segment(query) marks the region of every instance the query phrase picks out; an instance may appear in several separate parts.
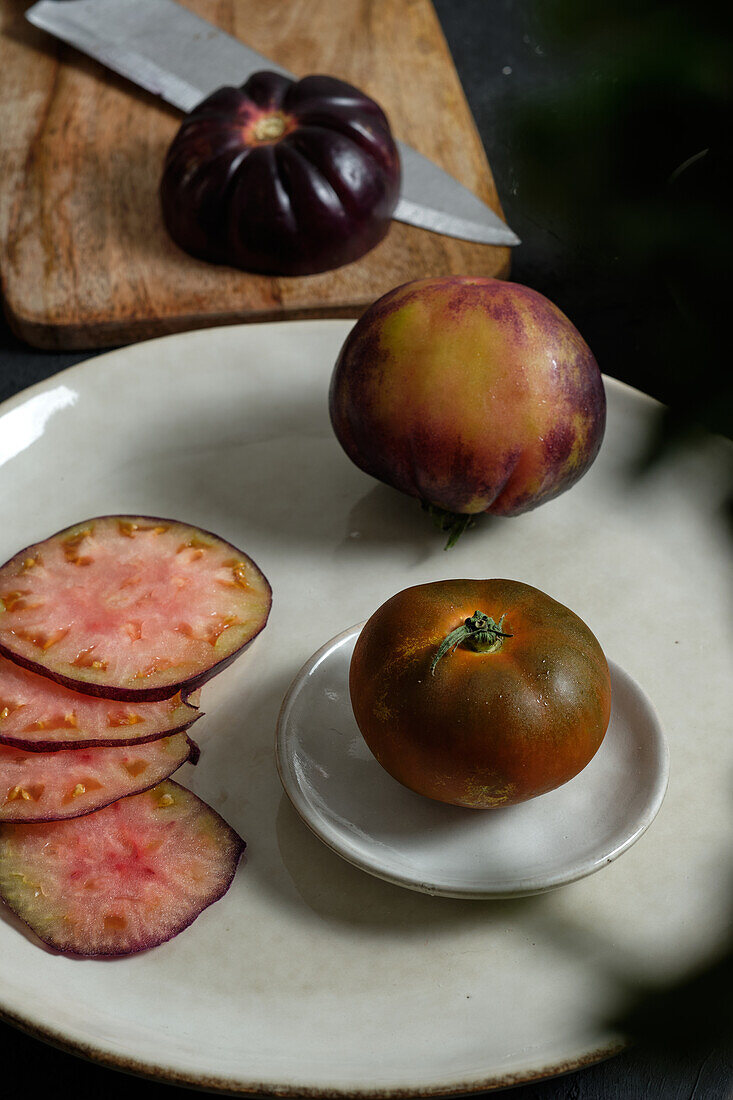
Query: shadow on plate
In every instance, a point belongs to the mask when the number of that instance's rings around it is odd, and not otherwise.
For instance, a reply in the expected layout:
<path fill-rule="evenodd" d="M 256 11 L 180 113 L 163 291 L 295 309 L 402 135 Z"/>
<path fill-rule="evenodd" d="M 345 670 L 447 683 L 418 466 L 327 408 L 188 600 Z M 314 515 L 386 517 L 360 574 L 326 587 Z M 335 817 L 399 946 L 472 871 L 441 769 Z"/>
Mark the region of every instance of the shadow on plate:
<path fill-rule="evenodd" d="M 310 389 L 279 402 L 254 395 L 244 411 L 235 405 L 225 410 L 194 407 L 156 426 L 153 463 L 148 452 L 124 471 L 123 493 L 139 501 L 141 489 L 145 496 L 137 506 L 194 516 L 202 526 L 218 527 L 222 516 L 241 517 L 242 528 L 253 541 L 259 531 L 284 548 L 293 547 L 302 552 L 327 550 L 339 560 L 367 557 L 376 548 L 398 549 L 405 557 L 405 566 L 419 565 L 433 555 L 442 555 L 447 535 L 436 528 L 418 501 L 364 475 L 347 457 L 334 437 L 328 417 L 326 392 Z M 493 522 L 486 518 L 482 532 Z M 242 423 L 246 413 L 246 440 Z"/>
<path fill-rule="evenodd" d="M 296 813 L 286 796 L 282 795 L 277 813 L 276 824 L 277 843 L 283 866 L 303 902 L 323 919 L 371 928 L 374 932 L 406 937 L 455 930 L 464 925 L 510 922 L 542 905 L 541 896 L 498 901 L 468 901 L 427 895 L 393 885 L 354 867 L 332 851 L 311 832 Z"/>
<path fill-rule="evenodd" d="M 199 769 L 191 769 L 184 782 L 213 806 L 247 840 L 247 863 L 242 873 L 242 888 L 256 878 L 258 890 L 265 892 L 280 912 L 291 910 L 297 919 L 302 904 L 321 918 L 345 926 L 352 925 L 409 938 L 431 932 L 448 931 L 486 921 L 509 922 L 518 911 L 528 912 L 543 901 L 533 897 L 501 901 L 466 901 L 420 894 L 391 884 L 354 867 L 321 842 L 302 821 L 283 792 L 275 764 L 274 735 L 278 710 L 291 680 L 288 672 L 270 673 L 256 659 L 257 650 L 253 647 L 251 667 L 232 690 L 237 664 L 225 672 L 218 687 L 215 681 L 205 690 L 205 707 L 212 720 L 198 738 L 202 754 Z M 245 726 L 241 714 L 248 714 Z"/>

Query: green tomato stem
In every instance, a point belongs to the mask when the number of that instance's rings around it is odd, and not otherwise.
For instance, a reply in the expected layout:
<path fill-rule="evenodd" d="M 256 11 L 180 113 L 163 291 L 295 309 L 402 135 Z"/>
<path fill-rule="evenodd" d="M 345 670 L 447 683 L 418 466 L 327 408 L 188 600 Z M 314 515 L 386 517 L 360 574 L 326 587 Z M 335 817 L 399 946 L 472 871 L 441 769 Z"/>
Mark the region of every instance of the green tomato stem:
<path fill-rule="evenodd" d="M 444 638 L 432 661 L 430 671 L 434 676 L 436 666 L 441 659 L 460 645 L 479 653 L 495 653 L 502 647 L 504 639 L 514 636 L 501 630 L 506 615 L 503 613 L 498 623 L 482 612 L 475 611 L 473 615 L 452 631 Z"/>
<path fill-rule="evenodd" d="M 446 510 L 428 502 L 424 501 L 421 506 L 431 517 L 435 525 L 439 530 L 448 532 L 449 536 L 444 549 L 449 550 L 456 544 L 463 532 L 475 525 L 475 516 L 465 513 L 456 513 Z"/>

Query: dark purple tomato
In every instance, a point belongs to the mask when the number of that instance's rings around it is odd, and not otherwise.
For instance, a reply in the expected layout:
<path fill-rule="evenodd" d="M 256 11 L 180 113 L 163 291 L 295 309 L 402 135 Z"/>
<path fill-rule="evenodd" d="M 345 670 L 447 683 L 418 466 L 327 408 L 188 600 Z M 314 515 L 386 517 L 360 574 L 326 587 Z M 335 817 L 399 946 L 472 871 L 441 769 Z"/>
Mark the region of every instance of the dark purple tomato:
<path fill-rule="evenodd" d="M 241 88 L 225 87 L 214 92 L 187 116 L 167 152 L 160 189 L 163 217 L 169 234 L 181 248 L 199 258 L 260 273 L 279 275 L 305 275 L 331 269 L 358 259 L 385 238 L 399 195 L 401 177 L 399 155 L 385 114 L 377 104 L 353 86 L 327 75 L 309 75 L 296 82 L 271 71 L 254 74 Z"/>

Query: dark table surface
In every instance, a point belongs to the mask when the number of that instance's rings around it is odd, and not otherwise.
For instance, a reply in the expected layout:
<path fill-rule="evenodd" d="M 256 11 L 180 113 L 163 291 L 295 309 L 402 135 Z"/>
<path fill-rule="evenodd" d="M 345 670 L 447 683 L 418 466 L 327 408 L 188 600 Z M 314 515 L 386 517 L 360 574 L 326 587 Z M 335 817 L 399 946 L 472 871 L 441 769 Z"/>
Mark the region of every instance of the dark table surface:
<path fill-rule="evenodd" d="M 729 61 L 725 34 L 704 2 L 697 5 L 613 0 L 596 8 L 576 0 L 435 0 L 435 5 L 492 166 L 508 221 L 524 242 L 514 253 L 512 278 L 544 292 L 570 316 L 591 345 L 604 371 L 656 396 L 672 408 L 657 448 L 702 426 L 730 434 L 730 381 L 705 363 L 716 362 L 716 311 L 727 271 L 731 221 L 728 205 L 730 153 L 720 147 L 729 103 L 729 84 L 719 78 L 721 62 Z M 513 1100 L 720 1100 L 733 1096 L 733 1047 L 730 1023 L 731 966 L 728 958 L 678 989 L 660 990 L 625 1022 L 635 1045 L 611 1059 L 567 1075 L 504 1091 Z M 55 1049 L 0 1022 L 4 1090 L 8 1096 L 32 1083 L 40 1089 L 149 1100 L 168 1094 L 168 1086 L 126 1076 Z M 0 321 L 0 400 L 95 353 L 43 353 L 20 344 Z M 698 349 L 692 373 L 689 348 Z"/>

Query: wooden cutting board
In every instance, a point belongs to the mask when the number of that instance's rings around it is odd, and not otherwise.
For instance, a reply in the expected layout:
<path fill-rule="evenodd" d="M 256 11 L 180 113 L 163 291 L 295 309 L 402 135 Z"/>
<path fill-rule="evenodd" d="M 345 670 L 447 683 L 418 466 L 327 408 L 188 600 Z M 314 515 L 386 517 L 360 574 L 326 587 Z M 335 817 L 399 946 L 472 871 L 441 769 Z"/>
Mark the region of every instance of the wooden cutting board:
<path fill-rule="evenodd" d="M 5 310 L 13 330 L 28 343 L 43 348 L 76 349 L 112 346 L 175 331 L 236 322 L 308 317 L 354 317 L 386 290 L 414 278 L 452 273 L 507 277 L 510 249 L 469 244 L 394 222 L 386 239 L 360 261 L 329 273 L 299 278 L 270 278 L 206 264 L 184 254 L 167 238 L 159 213 L 157 187 L 165 151 L 181 121 L 181 114 L 101 66 L 26 24 L 24 0 L 0 0 L 0 131 L 3 149 L 0 182 L 0 268 Z M 493 178 L 430 0 L 301 0 L 265 4 L 259 0 L 183 0 L 186 6 L 298 75 L 321 71 L 340 77 L 364 89 L 385 108 L 395 134 L 438 163 L 501 213 Z"/>

